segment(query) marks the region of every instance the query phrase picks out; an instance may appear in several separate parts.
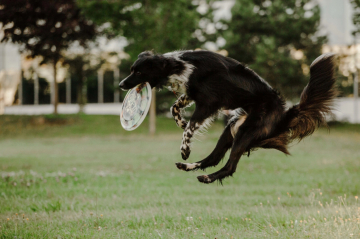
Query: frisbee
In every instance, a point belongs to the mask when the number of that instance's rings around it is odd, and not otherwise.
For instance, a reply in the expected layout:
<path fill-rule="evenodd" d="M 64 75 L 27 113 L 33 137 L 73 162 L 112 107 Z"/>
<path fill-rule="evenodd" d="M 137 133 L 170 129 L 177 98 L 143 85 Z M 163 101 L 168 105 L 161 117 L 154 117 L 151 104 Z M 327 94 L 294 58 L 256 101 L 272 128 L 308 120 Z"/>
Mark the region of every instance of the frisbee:
<path fill-rule="evenodd" d="M 142 123 L 146 116 L 149 110 L 152 96 L 151 88 L 149 83 L 145 83 L 137 86 L 130 90 L 125 97 L 121 107 L 120 117 L 120 121 L 122 126 L 125 130 L 130 131 L 135 130 Z"/>

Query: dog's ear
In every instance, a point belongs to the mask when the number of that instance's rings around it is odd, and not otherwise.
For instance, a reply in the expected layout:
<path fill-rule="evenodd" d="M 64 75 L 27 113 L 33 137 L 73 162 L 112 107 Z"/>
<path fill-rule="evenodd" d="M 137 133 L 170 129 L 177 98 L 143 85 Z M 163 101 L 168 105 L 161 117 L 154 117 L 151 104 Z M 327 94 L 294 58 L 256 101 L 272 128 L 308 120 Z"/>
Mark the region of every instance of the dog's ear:
<path fill-rule="evenodd" d="M 145 51 L 141 53 L 138 55 L 138 58 L 149 57 L 150 56 L 154 56 L 154 55 L 153 51 Z"/>
<path fill-rule="evenodd" d="M 171 73 L 172 74 L 178 74 L 182 72 L 184 68 L 184 63 L 180 61 L 170 58 L 165 58 L 163 62 L 163 69 L 168 69 Z"/>
<path fill-rule="evenodd" d="M 169 60 L 166 58 L 162 58 L 162 68 L 165 69 L 169 64 Z"/>

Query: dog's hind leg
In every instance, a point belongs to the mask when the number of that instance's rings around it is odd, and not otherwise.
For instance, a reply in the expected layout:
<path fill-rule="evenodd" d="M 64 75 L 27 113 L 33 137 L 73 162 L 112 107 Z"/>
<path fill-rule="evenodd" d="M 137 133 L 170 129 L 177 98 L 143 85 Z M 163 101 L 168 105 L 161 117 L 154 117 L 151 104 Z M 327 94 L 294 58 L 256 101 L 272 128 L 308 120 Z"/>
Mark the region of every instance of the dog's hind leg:
<path fill-rule="evenodd" d="M 176 163 L 176 165 L 180 170 L 189 171 L 200 169 L 204 169 L 208 167 L 215 166 L 219 163 L 224 156 L 228 149 L 231 148 L 233 141 L 233 137 L 231 133 L 231 127 L 232 127 L 229 123 L 220 137 L 220 138 L 215 148 L 209 156 L 202 160 L 195 163 Z"/>
<path fill-rule="evenodd" d="M 251 142 L 252 141 L 251 132 L 250 134 L 251 131 L 244 132 L 244 133 L 239 131 L 238 134 L 242 134 L 240 135 L 235 135 L 241 137 L 235 137 L 233 146 L 231 150 L 230 157 L 228 161 L 224 167 L 218 171 L 212 174 L 208 175 L 202 175 L 197 177 L 199 181 L 199 182 L 206 183 L 211 183 L 215 181 L 216 180 L 220 180 L 220 181 L 226 177 L 231 176 L 235 171 L 238 163 L 240 159 L 241 155 L 245 153 L 247 148 Z"/>
<path fill-rule="evenodd" d="M 217 180 L 222 181 L 226 177 L 232 176 L 236 169 L 241 156 L 252 147 L 255 142 L 260 139 L 266 138 L 268 134 L 271 130 L 271 123 L 267 125 L 262 122 L 267 122 L 266 120 L 256 117 L 247 116 L 246 121 L 239 128 L 235 136 L 229 159 L 225 166 L 221 169 L 213 174 L 207 175 L 198 176 L 198 180 L 203 183 L 211 183 Z"/>
<path fill-rule="evenodd" d="M 228 150 L 230 149 L 233 143 L 234 136 L 237 132 L 239 127 L 243 124 L 247 116 L 244 111 L 232 118 L 220 137 L 215 148 L 209 156 L 202 160 L 195 163 L 176 163 L 176 165 L 180 170 L 189 171 L 211 167 L 218 165 L 218 164 L 225 155 Z"/>
<path fill-rule="evenodd" d="M 180 109 L 186 107 L 190 105 L 193 101 L 189 99 L 190 98 L 185 95 L 185 93 L 178 98 L 170 109 L 170 111 L 177 125 L 178 126 L 184 130 L 187 124 L 186 120 L 183 119 L 180 112 Z"/>

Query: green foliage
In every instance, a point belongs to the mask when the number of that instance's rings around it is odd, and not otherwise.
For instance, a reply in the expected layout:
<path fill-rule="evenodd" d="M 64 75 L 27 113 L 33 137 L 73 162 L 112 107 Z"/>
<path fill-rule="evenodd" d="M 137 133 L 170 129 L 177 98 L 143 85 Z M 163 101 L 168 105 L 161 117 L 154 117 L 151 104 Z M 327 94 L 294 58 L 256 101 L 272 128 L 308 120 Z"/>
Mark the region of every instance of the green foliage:
<path fill-rule="evenodd" d="M 15 1 L 9 0 L 3 0 L 0 4 L 0 21 L 4 34 L 0 42 L 5 42 L 9 41 L 21 45 L 20 51 L 25 52 L 28 56 L 33 58 L 38 56 L 42 56 L 41 64 L 48 62 L 53 63 L 54 91 L 54 113 L 57 113 L 58 97 L 58 87 L 56 79 L 56 64 L 62 59 L 64 51 L 70 47 L 70 45 L 76 41 L 81 47 L 87 47 L 88 41 L 94 39 L 97 34 L 94 24 L 83 17 L 79 9 L 76 4 L 75 0 L 19 0 Z"/>
<path fill-rule="evenodd" d="M 104 24 L 108 27 L 105 30 L 109 36 L 121 35 L 128 39 L 129 44 L 124 50 L 130 54 L 130 62 L 121 66 L 122 73 L 127 75 L 129 66 L 137 57 L 139 53 L 145 50 L 153 49 L 162 53 L 179 49 L 193 49 L 202 45 L 205 39 L 198 36 L 206 36 L 206 40 L 215 41 L 222 36 L 226 41 L 225 49 L 229 51 L 229 56 L 247 64 L 278 89 L 290 98 L 298 98 L 302 90 L 308 81 L 308 71 L 310 63 L 321 53 L 321 47 L 327 41 L 326 37 L 318 34 L 320 15 L 320 7 L 310 0 L 277 0 L 273 1 L 245 0 L 237 1 L 232 8 L 232 17 L 230 21 L 212 22 L 210 16 L 214 12 L 213 1 L 208 1 L 209 11 L 202 15 L 196 9 L 199 2 L 183 1 L 151 1 L 145 0 L 135 3 L 131 1 L 97 1 L 77 0 L 85 15 L 92 19 L 98 25 Z M 213 23 L 216 29 L 215 34 L 206 34 L 208 25 Z M 104 11 L 108 14 L 100 14 Z"/>
<path fill-rule="evenodd" d="M 237 1 L 231 10 L 232 14 L 231 22 L 221 21 L 225 26 L 217 30 L 216 34 L 208 36 L 213 40 L 221 36 L 226 40 L 225 49 L 229 52 L 229 56 L 247 64 L 257 72 L 273 86 L 291 98 L 299 97 L 302 90 L 308 81 L 307 70 L 310 64 L 317 56 L 321 54 L 321 47 L 326 41 L 326 37 L 318 35 L 320 16 L 320 8 L 310 0 L 276 0 L 272 1 L 248 0 Z M 300 50 L 299 54 L 303 53 L 303 57 L 294 57 L 295 50 Z"/>
<path fill-rule="evenodd" d="M 353 12 L 352 20 L 354 24 L 356 29 L 353 32 L 354 36 L 355 35 L 359 33 L 360 33 L 360 0 L 350 0 L 351 3 L 353 8 L 354 14 Z"/>
<path fill-rule="evenodd" d="M 153 49 L 158 52 L 163 53 L 179 49 L 190 49 L 201 46 L 192 35 L 197 28 L 201 15 L 195 8 L 199 7 L 190 1 L 184 0 L 173 1 L 163 0 L 157 1 L 141 0 L 136 2 L 132 1 L 115 0 L 111 1 L 83 0 L 76 0 L 85 15 L 94 21 L 97 25 L 101 25 L 105 24 L 106 27 L 104 31 L 109 36 L 123 36 L 127 38 L 129 44 L 125 47 L 125 51 L 130 55 L 130 61 L 136 60 L 139 53 L 143 51 Z"/>
<path fill-rule="evenodd" d="M 33 0 L 35 1 L 19 0 L 15 1 L 9 0 L 4 0 L 1 2 L 0 15 L 0 21 L 3 25 L 4 34 L 1 41 L 10 41 L 19 44 L 22 48 L 21 50 L 26 52 L 32 57 L 39 56 L 43 56 L 43 62 L 51 62 L 56 63 L 62 56 L 62 51 L 67 49 L 73 41 L 78 41 L 81 46 L 86 46 L 87 41 L 92 39 L 96 36 L 95 26 L 91 22 L 86 20 L 81 14 L 79 9 L 73 0 Z"/>
<path fill-rule="evenodd" d="M 130 74 L 130 67 L 137 58 L 138 54 L 146 50 L 153 50 L 160 53 L 164 53 L 180 49 L 193 49 L 201 46 L 203 44 L 195 38 L 194 33 L 198 26 L 201 15 L 196 9 L 198 6 L 196 2 L 184 0 L 171 1 L 165 0 L 156 1 L 142 0 L 136 2 L 132 1 L 115 0 L 111 1 L 85 0 L 77 0 L 78 4 L 82 8 L 82 12 L 96 24 L 104 27 L 104 32 L 110 38 L 116 36 L 125 36 L 129 44 L 125 47 L 124 51 L 129 54 L 130 58 L 122 61 L 120 66 L 121 80 Z M 175 99 L 172 93 L 166 90 L 157 93 L 157 112 L 167 112 L 171 102 Z"/>

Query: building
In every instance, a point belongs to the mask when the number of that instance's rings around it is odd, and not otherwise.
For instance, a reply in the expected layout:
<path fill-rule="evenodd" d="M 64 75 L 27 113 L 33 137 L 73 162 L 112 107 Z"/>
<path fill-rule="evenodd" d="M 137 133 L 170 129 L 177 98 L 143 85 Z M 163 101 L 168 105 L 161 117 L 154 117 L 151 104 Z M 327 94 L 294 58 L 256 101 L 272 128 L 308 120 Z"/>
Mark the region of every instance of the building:
<path fill-rule="evenodd" d="M 0 115 L 4 110 L 4 105 L 10 105 L 13 103 L 15 94 L 17 90 L 18 85 L 20 81 L 21 73 L 21 57 L 18 50 L 18 46 L 8 43 L 7 44 L 1 43 L 0 46 Z"/>
<path fill-rule="evenodd" d="M 354 39 L 351 33 L 355 29 L 352 21 L 353 9 L 351 5 L 350 0 L 317 0 L 320 6 L 321 10 L 321 21 L 322 31 L 328 34 L 329 41 L 329 45 L 350 45 L 354 43 Z"/>

